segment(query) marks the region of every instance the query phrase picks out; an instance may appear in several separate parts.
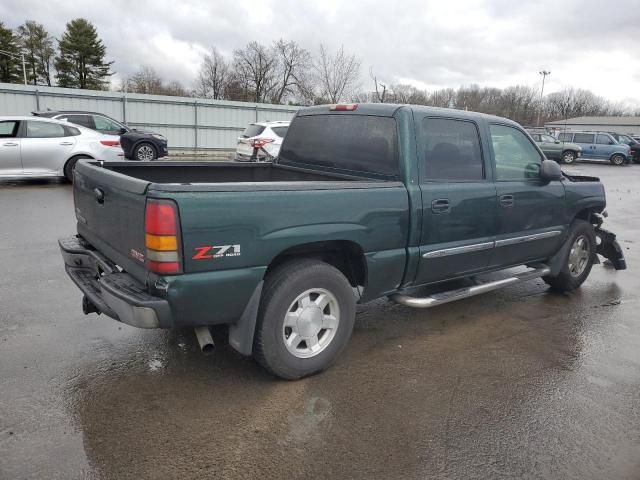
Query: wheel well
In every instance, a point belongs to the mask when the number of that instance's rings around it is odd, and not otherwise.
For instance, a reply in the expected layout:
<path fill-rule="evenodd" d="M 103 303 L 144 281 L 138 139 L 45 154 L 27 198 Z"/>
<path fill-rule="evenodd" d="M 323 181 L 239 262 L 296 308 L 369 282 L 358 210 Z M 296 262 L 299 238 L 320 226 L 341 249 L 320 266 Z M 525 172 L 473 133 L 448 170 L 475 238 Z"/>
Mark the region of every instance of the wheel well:
<path fill-rule="evenodd" d="M 298 258 L 316 258 L 333 266 L 343 273 L 353 287 L 361 286 L 365 287 L 367 275 L 366 268 L 366 262 L 363 250 L 357 243 L 350 241 L 340 240 L 330 241 L 316 242 L 299 245 L 286 249 L 275 257 L 270 264 L 265 274 L 265 278 L 272 271 L 280 265 L 288 261 Z"/>
<path fill-rule="evenodd" d="M 594 217 L 593 219 L 593 214 L 601 212 L 603 210 L 596 207 L 589 207 L 591 208 L 586 208 L 578 212 L 574 217 L 574 219 L 580 219 L 588 222 L 594 225 L 598 223 Z"/>
<path fill-rule="evenodd" d="M 570 152 L 576 155 L 577 155 L 577 151 L 574 150 L 570 148 L 566 148 L 568 149 L 563 150 L 561 155 L 563 155 L 568 152 Z"/>
<path fill-rule="evenodd" d="M 155 144 L 151 141 L 147 139 L 140 139 L 142 140 L 138 140 L 134 145 L 133 144 L 132 151 L 139 147 L 142 144 L 146 144 L 150 145 L 157 153 L 157 148 Z"/>
<path fill-rule="evenodd" d="M 66 169 L 67 165 L 73 160 L 86 159 L 91 159 L 95 158 L 91 156 L 86 154 L 78 154 L 68 158 L 63 167 L 63 170 Z"/>

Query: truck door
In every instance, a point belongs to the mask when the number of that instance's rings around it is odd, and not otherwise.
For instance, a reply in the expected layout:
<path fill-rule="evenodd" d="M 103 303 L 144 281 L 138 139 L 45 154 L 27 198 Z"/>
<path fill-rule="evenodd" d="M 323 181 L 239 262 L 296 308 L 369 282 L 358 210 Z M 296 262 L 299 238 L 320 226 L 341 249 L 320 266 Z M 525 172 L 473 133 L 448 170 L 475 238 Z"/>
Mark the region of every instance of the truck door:
<path fill-rule="evenodd" d="M 481 139 L 478 126 L 475 122 L 463 119 L 426 117 L 416 118 L 417 142 L 423 214 L 420 247 L 420 258 L 415 283 L 417 285 L 439 281 L 465 275 L 485 269 L 488 265 L 496 233 L 496 190 L 493 182 L 490 164 L 483 153 L 488 151 Z"/>
<path fill-rule="evenodd" d="M 557 250 L 562 240 L 567 227 L 564 223 L 565 211 L 565 189 L 560 181 L 547 182 L 540 179 L 542 155 L 521 129 L 510 125 L 490 124 L 490 133 L 494 158 L 495 184 L 497 189 L 499 226 L 495 249 L 492 259 L 492 266 L 502 266 L 522 264 L 528 261 L 545 259 Z"/>

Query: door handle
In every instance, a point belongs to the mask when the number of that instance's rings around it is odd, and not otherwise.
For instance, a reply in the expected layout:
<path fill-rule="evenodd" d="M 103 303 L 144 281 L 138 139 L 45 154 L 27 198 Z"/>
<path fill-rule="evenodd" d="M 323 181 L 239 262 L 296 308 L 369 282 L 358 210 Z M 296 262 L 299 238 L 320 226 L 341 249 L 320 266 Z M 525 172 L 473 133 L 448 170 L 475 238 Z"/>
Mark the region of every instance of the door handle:
<path fill-rule="evenodd" d="M 444 213 L 448 213 L 450 210 L 450 204 L 448 199 L 437 199 L 432 201 L 431 206 L 432 211 L 439 214 Z"/>
<path fill-rule="evenodd" d="M 506 195 L 501 195 L 499 198 L 500 205 L 504 207 L 512 207 L 514 204 L 514 196 L 511 194 L 504 194 Z"/>
<path fill-rule="evenodd" d="M 73 142 L 60 142 L 60 145 L 64 146 L 68 146 L 73 145 Z"/>
<path fill-rule="evenodd" d="M 99 188 L 96 188 L 93 190 L 97 203 L 102 204 L 104 203 L 104 191 Z"/>
<path fill-rule="evenodd" d="M 18 146 L 18 143 L 14 142 L 6 142 L 2 145 L 7 146 Z"/>

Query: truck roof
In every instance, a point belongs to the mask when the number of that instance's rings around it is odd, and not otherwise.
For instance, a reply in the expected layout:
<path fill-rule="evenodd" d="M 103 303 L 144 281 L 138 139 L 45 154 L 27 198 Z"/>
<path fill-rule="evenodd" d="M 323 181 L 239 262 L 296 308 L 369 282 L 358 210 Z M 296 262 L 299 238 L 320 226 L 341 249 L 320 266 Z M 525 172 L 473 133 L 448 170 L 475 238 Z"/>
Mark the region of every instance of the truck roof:
<path fill-rule="evenodd" d="M 331 113 L 336 114 L 365 115 L 385 116 L 389 117 L 394 116 L 398 109 L 407 108 L 417 112 L 424 112 L 435 116 L 460 118 L 474 120 L 482 119 L 486 121 L 496 121 L 502 123 L 517 125 L 517 123 L 506 118 L 470 111 L 456 109 L 417 105 L 405 104 L 377 103 L 356 103 L 357 107 L 353 110 L 343 111 L 333 111 L 329 110 L 332 105 L 321 105 L 302 108 L 297 112 L 297 116 L 316 115 Z"/>

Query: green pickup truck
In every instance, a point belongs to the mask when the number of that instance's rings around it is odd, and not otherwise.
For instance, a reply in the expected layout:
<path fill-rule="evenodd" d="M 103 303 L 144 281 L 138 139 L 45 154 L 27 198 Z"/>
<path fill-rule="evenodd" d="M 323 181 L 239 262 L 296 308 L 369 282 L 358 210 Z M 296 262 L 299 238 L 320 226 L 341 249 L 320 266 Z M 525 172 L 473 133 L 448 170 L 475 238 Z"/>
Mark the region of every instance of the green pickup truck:
<path fill-rule="evenodd" d="M 203 352 L 213 348 L 208 326 L 227 323 L 230 344 L 242 354 L 254 356 L 269 372 L 286 379 L 298 378 L 327 369 L 347 344 L 354 325 L 356 303 L 383 297 L 410 307 L 427 308 L 541 276 L 555 289 L 572 290 L 580 286 L 601 254 L 617 269 L 627 268 L 615 235 L 601 228 L 606 209 L 604 188 L 597 178 L 562 174 L 557 163 L 546 159 L 528 134 L 517 124 L 506 119 L 458 110 L 383 104 L 348 104 L 302 108 L 293 120 L 274 164 L 157 162 L 143 163 L 81 161 L 74 170 L 74 191 L 77 234 L 58 241 L 68 274 L 84 294 L 82 305 L 85 313 L 101 313 L 127 324 L 144 328 L 194 327 Z"/>

